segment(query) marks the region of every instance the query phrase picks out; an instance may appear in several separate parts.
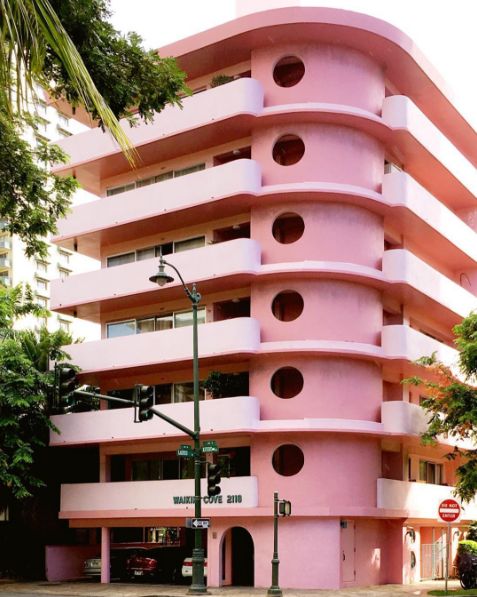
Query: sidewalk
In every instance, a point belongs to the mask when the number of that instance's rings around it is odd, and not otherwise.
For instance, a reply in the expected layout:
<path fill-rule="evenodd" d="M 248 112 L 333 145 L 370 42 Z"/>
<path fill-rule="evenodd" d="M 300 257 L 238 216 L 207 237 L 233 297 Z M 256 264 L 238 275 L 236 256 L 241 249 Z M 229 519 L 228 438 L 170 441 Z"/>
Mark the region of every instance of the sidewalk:
<path fill-rule="evenodd" d="M 67 582 L 20 582 L 0 580 L 0 597 L 3 592 L 28 593 L 38 595 L 63 595 L 85 597 L 184 597 L 187 593 L 187 586 L 180 586 L 145 584 L 123 584 L 119 583 L 103 584 L 89 581 Z M 384 585 L 362 588 L 356 588 L 337 590 L 313 590 L 283 589 L 283 597 L 310 597 L 315 595 L 319 597 L 364 597 L 425 596 L 430 589 L 444 589 L 444 581 L 431 581 L 410 585 Z M 262 588 L 240 587 L 210 588 L 211 595 L 219 597 L 265 597 L 267 590 Z M 459 582 L 454 580 L 449 582 L 449 589 L 461 588 Z"/>

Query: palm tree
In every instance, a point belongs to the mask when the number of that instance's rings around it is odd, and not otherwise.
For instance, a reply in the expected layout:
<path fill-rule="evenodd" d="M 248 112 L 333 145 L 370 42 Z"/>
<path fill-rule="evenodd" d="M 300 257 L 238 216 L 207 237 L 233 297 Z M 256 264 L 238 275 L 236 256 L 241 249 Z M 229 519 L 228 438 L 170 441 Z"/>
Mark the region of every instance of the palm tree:
<path fill-rule="evenodd" d="M 103 124 L 110 132 L 133 166 L 136 161 L 135 151 L 119 122 L 97 89 L 88 72 L 81 57 L 48 0 L 0 0 L 0 106 L 11 116 L 21 113 L 28 99 L 34 95 L 34 86 L 36 82 L 47 90 L 51 88 L 51 81 L 45 80 L 44 67 L 47 48 L 51 49 L 61 62 L 86 109 L 94 108 Z"/>

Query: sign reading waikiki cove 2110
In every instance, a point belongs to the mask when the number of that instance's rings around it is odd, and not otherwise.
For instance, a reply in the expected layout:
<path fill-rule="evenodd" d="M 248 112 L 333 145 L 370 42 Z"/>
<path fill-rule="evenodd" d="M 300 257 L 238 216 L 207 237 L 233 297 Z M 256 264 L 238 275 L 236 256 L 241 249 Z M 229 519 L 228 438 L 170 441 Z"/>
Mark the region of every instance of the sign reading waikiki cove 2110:
<path fill-rule="evenodd" d="M 243 496 L 240 494 L 229 494 L 229 495 L 205 496 L 201 497 L 204 504 L 211 504 L 215 505 L 224 504 L 242 504 L 243 500 Z M 173 501 L 174 505 L 191 504 L 192 506 L 195 502 L 195 496 L 173 496 Z"/>

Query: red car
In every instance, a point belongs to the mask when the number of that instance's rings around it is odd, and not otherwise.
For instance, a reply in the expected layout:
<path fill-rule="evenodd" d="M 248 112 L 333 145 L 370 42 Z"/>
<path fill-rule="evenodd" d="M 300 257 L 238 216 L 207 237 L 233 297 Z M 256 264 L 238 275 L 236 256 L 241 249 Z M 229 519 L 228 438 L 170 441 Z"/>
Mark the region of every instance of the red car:
<path fill-rule="evenodd" d="M 132 579 L 137 578 L 157 578 L 159 572 L 157 559 L 144 552 L 135 552 L 126 560 L 126 571 L 128 578 Z"/>

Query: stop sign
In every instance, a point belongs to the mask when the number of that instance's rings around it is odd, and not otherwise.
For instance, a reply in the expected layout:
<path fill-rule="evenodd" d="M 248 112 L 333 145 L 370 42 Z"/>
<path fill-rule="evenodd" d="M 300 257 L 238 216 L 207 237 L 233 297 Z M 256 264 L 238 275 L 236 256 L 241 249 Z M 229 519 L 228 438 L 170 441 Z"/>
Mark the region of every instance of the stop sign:
<path fill-rule="evenodd" d="M 438 519 L 443 522 L 448 523 L 454 522 L 459 519 L 461 512 L 461 507 L 459 503 L 454 499 L 449 498 L 440 502 L 438 509 Z"/>

